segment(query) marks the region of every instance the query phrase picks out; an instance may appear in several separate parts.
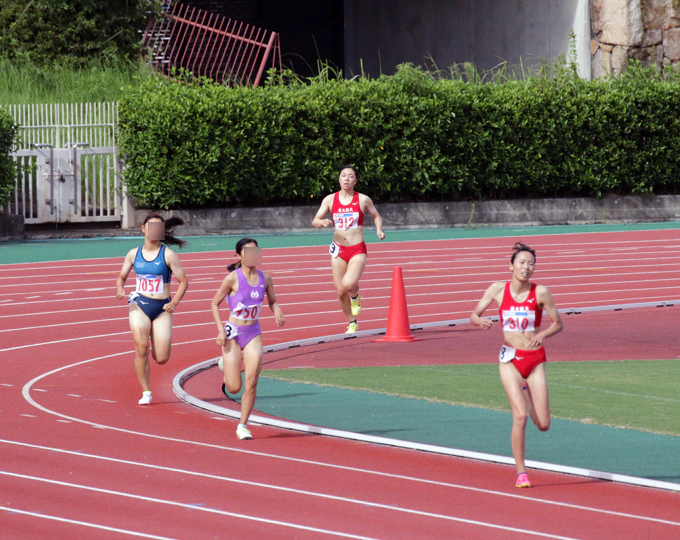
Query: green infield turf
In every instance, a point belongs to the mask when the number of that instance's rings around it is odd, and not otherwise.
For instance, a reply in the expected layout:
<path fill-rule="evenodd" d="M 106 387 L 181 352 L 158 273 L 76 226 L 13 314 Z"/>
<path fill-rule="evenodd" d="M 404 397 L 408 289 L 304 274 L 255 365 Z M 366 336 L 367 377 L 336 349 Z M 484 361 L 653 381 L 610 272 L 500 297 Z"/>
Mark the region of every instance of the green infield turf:
<path fill-rule="evenodd" d="M 547 365 L 551 403 L 551 412 L 554 417 L 591 424 L 598 424 L 663 434 L 680 436 L 680 395 L 677 390 L 680 379 L 680 360 L 648 360 L 644 361 L 625 361 L 551 362 Z M 292 381 L 353 389 L 416 399 L 505 411 L 510 410 L 499 376 L 497 364 L 470 364 L 462 365 L 406 366 L 316 369 L 266 370 L 262 376 Z"/>

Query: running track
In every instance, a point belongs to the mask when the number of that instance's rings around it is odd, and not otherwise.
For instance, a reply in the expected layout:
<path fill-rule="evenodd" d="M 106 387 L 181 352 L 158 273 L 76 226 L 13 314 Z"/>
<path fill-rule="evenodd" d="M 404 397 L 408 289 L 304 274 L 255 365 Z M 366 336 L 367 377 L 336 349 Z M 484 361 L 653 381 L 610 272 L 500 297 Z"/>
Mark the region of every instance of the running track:
<path fill-rule="evenodd" d="M 175 318 L 174 353 L 168 366 L 152 366 L 153 407 L 136 406 L 139 390 L 133 368 L 125 304 L 113 300 L 114 282 L 123 258 L 0 266 L 3 288 L 0 297 L 0 457 L 0 527 L 4 537 L 25 538 L 117 537 L 176 538 L 315 538 L 323 536 L 386 538 L 440 537 L 511 538 L 532 535 L 550 538 L 640 537 L 677 538 L 680 533 L 680 495 L 549 473 L 532 472 L 535 489 L 520 491 L 512 487 L 512 468 L 259 427 L 254 427 L 255 441 L 236 441 L 233 422 L 183 405 L 172 393 L 171 380 L 181 369 L 218 355 L 208 303 L 222 278 L 229 253 L 180 255 L 192 285 Z M 680 299 L 680 231 L 663 231 L 524 237 L 538 252 L 537 281 L 548 285 L 561 309 Z M 369 266 L 362 281 L 364 297 L 360 329 L 385 327 L 392 266 L 403 266 L 412 324 L 466 317 L 490 281 L 505 279 L 511 238 L 372 244 Z M 287 321 L 286 329 L 276 329 L 269 313 L 264 317 L 265 345 L 344 331 L 342 318 L 335 307 L 328 260 L 323 247 L 266 250 L 263 268 L 271 271 Z"/>

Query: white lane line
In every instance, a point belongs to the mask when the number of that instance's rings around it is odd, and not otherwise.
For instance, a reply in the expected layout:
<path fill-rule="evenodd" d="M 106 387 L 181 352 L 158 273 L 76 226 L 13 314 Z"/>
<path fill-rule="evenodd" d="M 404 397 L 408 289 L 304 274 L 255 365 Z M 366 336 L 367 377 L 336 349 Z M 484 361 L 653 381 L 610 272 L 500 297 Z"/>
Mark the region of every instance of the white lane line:
<path fill-rule="evenodd" d="M 0 510 L 3 510 L 12 513 L 34 517 L 54 521 L 87 527 L 111 532 L 115 532 L 132 536 L 152 539 L 157 540 L 172 540 L 172 538 L 159 536 L 123 529 L 101 525 L 93 523 L 50 515 L 42 513 L 33 512 L 22 510 L 12 507 L 0 506 Z"/>
<path fill-rule="evenodd" d="M 583 282 L 578 286 L 601 286 L 615 284 L 656 282 L 669 281 L 678 281 L 671 278 L 662 278 L 662 279 L 619 281 L 605 281 Z M 322 282 L 318 283 L 306 283 L 308 287 L 314 285 L 322 285 L 326 288 L 309 291 L 305 293 L 293 292 L 289 293 L 279 292 L 278 297 L 291 296 L 299 297 L 306 294 L 321 295 L 332 295 L 333 291 L 328 288 L 329 283 Z M 61 310 L 45 312 L 33 312 L 0 316 L 0 319 L 4 318 L 24 316 L 49 315 L 63 313 L 71 313 L 83 311 L 101 310 L 101 306 L 74 310 Z M 540 282 L 560 281 L 576 279 L 591 279 L 596 276 L 590 274 L 586 275 L 571 276 L 541 277 Z M 444 283 L 441 285 L 454 286 L 461 286 L 477 284 L 488 284 L 489 280 L 472 281 Z M 424 287 L 432 287 L 440 285 L 439 283 L 413 284 L 407 278 L 406 282 L 408 290 Z M 193 299 L 189 298 L 182 301 L 183 305 L 194 302 L 208 303 L 212 298 L 212 294 L 210 298 Z M 623 273 L 598 275 L 597 277 L 608 277 L 630 275 L 638 275 L 637 271 Z M 390 286 L 383 287 L 364 287 L 363 291 L 372 291 L 389 290 Z M 573 285 L 557 283 L 549 285 L 554 289 L 564 287 L 573 287 Z M 110 297 L 98 297 L 94 298 L 80 298 L 68 299 L 75 301 L 105 299 Z M 484 289 L 475 289 L 473 290 L 458 290 L 451 293 L 455 295 L 467 292 L 477 292 Z M 305 302 L 296 302 L 296 306 L 319 303 L 318 297 L 315 301 Z M 128 308 L 127 304 L 107 306 L 107 309 Z M 388 283 L 386 279 L 370 280 L 362 280 L 362 283 L 376 281 Z M 199 313 L 204 310 L 184 312 L 179 310 L 178 314 Z M 498 272 L 490 273 L 502 280 L 504 275 Z M 668 274 L 663 271 L 652 271 L 645 274 Z M 213 293 L 213 289 L 194 291 L 194 293 L 205 292 Z M 368 297 L 372 299 L 387 298 L 389 297 Z M 604 293 L 613 292 L 609 290 L 598 291 Z M 12 305 L 23 305 L 28 303 L 24 302 Z M 83 322 L 67 323 L 70 324 L 83 324 Z M 476 277 L 483 274 L 469 274 Z M 417 292 L 408 296 L 418 296 Z M 108 320 L 122 320 L 126 317 L 121 318 Z"/>
<path fill-rule="evenodd" d="M 626 297 L 607 300 L 605 304 L 600 300 L 573 302 L 566 303 L 569 307 L 560 309 L 566 313 L 577 312 L 593 304 L 606 306 L 624 303 L 631 303 L 638 300 L 668 302 L 668 296 L 653 296 L 645 295 L 641 297 Z M 81 340 L 86 339 L 97 339 L 103 337 L 119 335 L 126 335 L 130 332 L 126 331 L 112 334 L 84 336 L 62 340 L 24 345 L 6 349 L 0 349 L 1 352 Z M 410 315 L 410 319 L 420 319 L 432 317 L 449 317 L 453 315 L 466 315 L 470 310 L 452 311 L 432 313 L 416 314 Z M 473 305 L 476 300 L 465 299 L 444 302 L 417 304 L 411 304 L 410 308 L 441 304 L 445 305 L 460 304 L 468 304 Z M 341 323 L 329 322 L 329 323 L 296 327 L 300 331 L 319 328 L 335 328 Z M 325 312 L 290 314 L 288 318 L 318 315 L 333 315 L 335 311 L 331 310 Z M 175 325 L 174 329 L 192 328 L 201 326 L 210 327 L 214 322 L 205 322 L 187 325 Z M 384 317 L 375 319 L 362 319 L 362 325 L 369 325 L 373 323 L 384 323 Z M 287 329 L 267 329 L 267 335 L 272 334 L 288 332 Z M 364 311 L 385 310 L 387 306 L 364 308 Z M 207 337 L 193 342 L 202 342 L 211 341 L 215 337 Z M 273 316 L 262 317 L 262 320 L 273 319 Z M 129 340 L 117 340 L 125 343 Z M 552 296 L 560 296 L 559 293 Z"/>
<path fill-rule="evenodd" d="M 67 394 L 67 396 L 74 397 L 82 397 L 81 395 L 75 394 Z"/>
<path fill-rule="evenodd" d="M 369 270 L 364 274 L 377 273 L 370 268 L 401 266 L 407 268 L 414 266 L 423 266 L 427 267 L 435 265 L 435 269 L 442 265 L 446 268 L 455 267 L 469 270 L 484 269 L 507 262 L 506 256 L 482 259 L 478 262 L 483 264 L 467 265 L 461 265 L 462 259 L 453 257 L 449 254 L 437 255 L 427 254 L 425 255 L 411 255 L 406 262 L 399 259 L 393 260 L 378 256 L 372 257 L 368 266 Z M 582 257 L 588 259 L 584 261 L 574 260 L 574 256 L 552 257 L 544 257 L 539 260 L 539 268 L 544 271 L 568 271 L 570 266 L 587 264 L 592 265 L 605 265 L 614 263 L 618 264 L 627 262 L 658 261 L 660 257 L 656 251 L 635 253 L 634 257 L 622 258 L 620 253 L 613 254 L 617 258 L 603 257 L 601 252 L 597 257 Z M 73 277 L 73 274 L 46 275 L 42 274 L 34 276 L 35 282 L 30 281 L 31 277 L 19 276 L 15 277 L 7 276 L 3 280 L 21 279 L 21 283 L 13 284 L 4 283 L 3 288 L 14 287 L 33 287 L 37 284 L 42 285 L 65 285 L 82 284 L 82 278 L 65 281 L 44 281 L 46 277 L 51 278 L 64 276 Z M 295 265 L 294 272 L 298 273 L 308 271 L 330 271 L 327 260 L 314 261 L 314 266 L 300 266 L 300 262 L 280 263 L 275 267 L 269 268 L 263 263 L 262 268 L 269 269 L 274 275 L 278 271 L 286 271 L 280 267 L 286 264 Z M 192 276 L 196 279 L 222 279 L 226 272 L 190 273 L 189 268 L 185 268 L 187 275 Z M 88 283 L 104 282 L 111 283 L 111 277 L 103 277 L 95 279 L 88 279 Z M 78 288 L 73 291 L 94 291 L 105 290 L 113 287 L 100 287 L 96 288 Z M 674 260 L 680 257 L 665 255 L 662 260 Z M 284 276 L 279 280 L 295 279 L 295 276 Z M 201 266 L 200 270 L 205 270 L 209 267 Z M 4 294 L 17 294 L 18 291 Z M 426 250 L 417 250 L 421 253 Z M 643 258 L 642 255 L 651 255 Z M 435 262 L 429 259 L 437 259 Z M 620 266 L 611 266 L 615 268 Z"/>
<path fill-rule="evenodd" d="M 553 383 L 551 380 L 551 386 L 556 386 L 575 389 L 586 390 L 590 393 L 597 392 L 606 394 L 623 396 L 627 397 L 642 398 L 646 400 L 657 401 L 661 401 L 673 403 L 680 403 L 680 399 L 656 396 L 609 390 L 595 387 L 583 386 L 560 383 Z"/>
<path fill-rule="evenodd" d="M 58 481 L 45 478 L 14 473 L 7 471 L 0 471 L 0 475 L 6 476 L 77 489 L 149 502 L 210 513 L 253 521 L 324 534 L 349 538 L 366 539 L 366 537 L 349 534 L 276 520 L 203 507 L 167 500 L 100 488 L 67 482 Z"/>
<path fill-rule="evenodd" d="M 15 385 L 11 384 L 5 383 L 0 383 L 0 386 L 8 387 L 12 387 Z"/>
<path fill-rule="evenodd" d="M 459 273 L 451 272 L 450 267 L 439 272 L 413 271 L 405 269 L 405 283 L 407 287 L 418 286 L 434 286 L 440 284 L 446 277 L 449 281 L 444 284 L 457 285 L 476 282 L 460 281 L 456 278 L 463 278 L 487 276 L 486 281 L 507 281 L 507 271 L 500 269 L 488 272 Z M 637 268 L 647 268 L 649 265 L 603 266 L 597 262 L 587 262 L 588 268 L 573 268 L 549 270 L 542 270 L 542 274 L 557 272 L 557 276 L 542 275 L 536 280 L 542 282 L 550 280 L 570 280 L 582 278 L 591 279 L 611 276 L 628 275 L 639 275 L 641 272 L 610 272 L 619 268 L 629 270 Z M 378 272 L 366 271 L 363 275 L 380 274 L 381 278 L 362 278 L 361 283 L 383 283 L 387 285 L 382 289 L 388 289 L 391 282 L 391 272 Z M 97 300 L 114 300 L 112 295 L 104 296 L 88 296 L 60 299 L 60 303 L 69 302 L 91 302 Z M 332 292 L 332 284 L 329 276 L 328 280 L 313 282 L 305 282 L 305 286 L 308 292 L 301 294 L 315 294 L 315 290 L 310 291 L 308 287 L 317 286 L 323 287 L 322 292 Z M 678 263 L 656 263 L 653 268 L 672 267 L 674 271 L 643 271 L 644 275 L 653 274 L 671 274 L 678 273 Z M 23 301 L 3 304 L 8 307 L 40 304 L 45 305 L 45 300 Z M 300 285 L 300 275 L 290 277 L 296 281 L 291 284 L 280 284 L 281 289 Z M 431 278 L 435 283 L 421 285 L 408 282 L 413 281 L 422 281 Z M 215 289 L 204 289 L 192 290 L 192 293 L 213 293 Z M 584 271 L 599 272 L 580 275 L 563 275 L 568 272 L 582 272 Z M 108 304 L 106 308 L 127 307 L 127 304 Z M 183 303 L 205 301 L 204 299 L 185 299 Z M 293 295 L 297 296 L 301 293 L 291 293 L 281 292 L 280 296 Z M 489 265 L 480 268 L 489 269 Z"/>
<path fill-rule="evenodd" d="M 457 250 L 470 250 L 478 251 L 498 249 L 507 254 L 510 249 L 509 245 L 504 244 L 479 247 L 479 240 L 504 240 L 514 237 L 544 239 L 588 235 L 609 235 L 639 233 L 678 233 L 677 229 L 666 228 L 610 231 L 596 231 L 553 233 L 539 233 L 521 228 L 510 228 L 507 234 L 486 238 L 452 238 L 425 240 L 401 240 L 382 245 L 375 243 L 370 244 L 371 250 L 376 253 L 402 253 L 419 252 L 423 249 L 392 249 L 404 244 L 445 244 L 442 248 L 428 248 L 428 250 L 449 250 L 452 243 Z M 625 245 L 676 242 L 676 238 L 654 238 L 641 240 L 627 239 L 590 242 L 534 243 L 534 247 L 551 248 L 593 246 L 595 250 L 601 251 L 603 247 L 619 244 Z M 104 266 L 112 266 L 112 271 L 120 267 L 123 256 L 111 257 L 53 260 L 48 263 L 72 263 L 53 266 L 41 266 L 41 272 L 47 269 L 72 268 L 81 269 L 85 267 L 100 268 Z M 320 237 L 318 244 L 303 246 L 273 247 L 266 251 L 285 251 L 282 255 L 269 254 L 265 257 L 282 258 L 316 256 L 316 249 L 322 249 L 328 245 L 331 237 Z M 231 249 L 188 253 L 180 255 L 182 262 L 213 262 L 221 257 L 226 260 L 233 258 Z M 5 265 L 0 264 L 0 272 L 14 272 L 35 266 L 36 262 L 12 263 Z M 462 246 L 454 244 L 474 242 L 473 246 Z M 98 261 L 90 265 L 83 265 L 82 261 Z M 289 252 L 295 250 L 309 252 L 299 254 Z M 203 256 L 210 254 L 210 258 L 194 258 Z M 406 232 L 401 230 L 389 231 L 390 232 Z M 452 235 L 460 231 L 453 229 Z"/>
<path fill-rule="evenodd" d="M 20 414 L 20 416 L 32 418 L 36 418 L 37 417 L 36 415 L 26 414 Z"/>
<path fill-rule="evenodd" d="M 58 417 L 91 426 L 152 439 L 178 443 L 283 461 L 353 472 L 426 484 L 448 487 L 461 490 L 487 494 L 526 501 L 531 501 L 543 504 L 635 519 L 645 521 L 656 522 L 680 527 L 680 523 L 661 519 L 563 502 L 537 498 L 439 481 L 420 478 L 336 464 L 238 448 L 159 435 L 99 424 L 82 419 L 69 416 L 59 412 L 46 408 L 35 401 L 30 394 L 32 386 L 42 379 L 64 370 L 98 361 L 131 354 L 131 350 L 81 361 L 54 369 L 36 377 L 26 383 L 22 389 L 22 395 L 27 402 L 39 410 Z M 51 448 L 14 441 L 0 439 L 2 443 L 52 450 Z M 53 450 L 77 455 L 82 453 L 57 449 Z M 194 341 L 175 343 L 176 346 L 196 343 Z M 107 458 L 100 456 L 91 456 L 107 460 L 116 458 Z M 159 467 L 154 465 L 148 465 L 152 467 Z"/>
<path fill-rule="evenodd" d="M 652 301 L 665 302 L 669 300 L 668 296 L 655 296 L 645 295 L 641 297 L 628 297 L 612 299 L 603 300 L 577 301 L 579 302 L 567 301 L 562 304 L 568 306 L 560 311 L 572 312 L 589 306 L 593 304 L 606 306 L 624 303 L 632 303 L 638 300 L 647 302 Z M 467 304 L 471 306 L 470 310 L 460 311 L 452 311 L 418 314 L 409 314 L 411 320 L 432 317 L 448 317 L 458 314 L 469 314 L 477 299 L 464 299 L 441 302 L 431 302 L 419 304 L 409 304 L 409 308 L 437 305 Z M 82 336 L 60 340 L 28 344 L 4 349 L 0 349 L 0 353 L 10 351 L 90 339 L 98 339 L 106 337 L 129 335 L 130 330 L 108 334 Z M 327 322 L 329 323 L 296 327 L 295 331 L 301 331 L 320 328 L 334 328 L 347 324 L 340 322 Z M 329 315 L 337 314 L 337 310 L 327 310 L 329 311 L 306 313 L 296 313 L 287 315 L 288 318 L 297 317 L 304 317 L 318 315 Z M 214 325 L 214 321 L 182 325 L 174 325 L 172 329 L 177 330 L 186 328 L 209 327 Z M 373 323 L 385 323 L 385 317 L 373 319 L 361 319 L 362 326 L 369 325 Z M 282 333 L 290 333 L 290 329 L 273 328 L 266 331 L 267 335 Z M 668 287 L 646 289 L 626 289 L 613 292 L 620 292 L 656 290 L 667 290 Z M 553 297 L 568 296 L 583 296 L 583 293 L 554 293 Z M 380 306 L 376 307 L 364 307 L 363 311 L 373 311 L 386 310 L 388 306 Z M 194 341 L 199 342 L 213 341 L 215 337 L 208 337 Z M 261 317 L 262 321 L 274 318 L 270 316 Z"/>
<path fill-rule="evenodd" d="M 677 283 L 679 278 L 648 279 L 644 280 L 632 280 L 601 282 L 588 283 L 584 282 L 579 283 L 579 292 L 554 293 L 553 297 L 567 294 L 574 295 L 584 295 L 584 289 L 590 286 L 603 287 L 609 285 L 614 285 L 670 282 Z M 97 324 L 106 322 L 127 321 L 128 317 L 112 318 L 80 321 L 57 324 L 47 324 L 35 326 L 13 328 L 9 328 L 0 332 L 32 331 L 38 329 Z M 328 302 L 332 302 L 335 292 L 324 290 L 314 292 L 317 297 L 316 301 L 302 302 L 298 301 L 290 308 L 297 308 L 308 305 L 316 306 L 320 304 L 319 294 L 329 295 Z M 454 297 L 462 294 L 479 293 L 484 291 L 486 287 L 478 289 L 469 289 L 449 291 L 439 287 L 437 296 L 450 295 Z M 409 301 L 409 306 L 414 307 L 441 304 L 467 302 L 475 305 L 477 298 L 460 300 L 452 300 L 445 302 L 431 302 L 420 304 L 414 304 Z M 292 317 L 336 313 L 336 309 L 319 312 L 288 313 L 286 317 Z M 209 309 L 202 310 L 179 311 L 174 314 L 176 317 L 197 314 L 211 314 Z M 376 296 L 372 294 L 362 297 L 374 304 L 376 300 L 389 300 L 390 296 Z M 409 291 L 423 287 L 431 288 L 437 286 L 433 284 L 408 284 Z M 409 293 L 408 298 L 427 297 L 432 297 L 431 291 L 424 293 Z M 563 288 L 573 288 L 573 284 L 556 284 L 550 286 L 552 290 Z M 375 292 L 381 290 L 389 291 L 392 287 L 374 287 L 361 290 Z M 364 308 L 364 310 L 389 308 L 389 303 Z M 207 304 L 213 299 L 212 298 L 189 300 L 194 302 L 199 301 Z M 299 297 L 300 293 L 278 293 L 278 297 L 291 295 Z M 655 290 L 659 288 L 652 289 L 643 288 L 639 289 L 625 289 L 630 291 Z M 621 291 L 602 289 L 597 294 Z M 273 315 L 263 315 L 260 320 L 273 319 Z M 481 281 L 476 283 L 488 285 L 488 281 Z M 460 283 L 461 286 L 475 283 L 475 282 Z M 225 308 L 225 312 L 229 310 Z"/>

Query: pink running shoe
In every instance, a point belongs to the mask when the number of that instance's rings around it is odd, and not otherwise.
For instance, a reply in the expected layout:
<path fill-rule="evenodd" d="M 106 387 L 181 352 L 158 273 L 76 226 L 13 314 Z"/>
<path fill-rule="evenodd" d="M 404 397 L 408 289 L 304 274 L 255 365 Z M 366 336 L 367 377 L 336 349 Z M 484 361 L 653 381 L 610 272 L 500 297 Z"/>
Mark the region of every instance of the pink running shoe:
<path fill-rule="evenodd" d="M 516 487 L 519 488 L 528 488 L 532 487 L 532 485 L 528 478 L 527 472 L 523 472 L 518 474 L 516 480 Z"/>

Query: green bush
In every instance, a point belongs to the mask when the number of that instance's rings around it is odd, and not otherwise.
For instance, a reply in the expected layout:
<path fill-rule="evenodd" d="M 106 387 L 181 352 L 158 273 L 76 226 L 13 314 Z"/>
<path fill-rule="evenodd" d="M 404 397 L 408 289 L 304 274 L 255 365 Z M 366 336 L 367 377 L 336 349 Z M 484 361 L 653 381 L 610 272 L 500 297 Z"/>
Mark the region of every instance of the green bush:
<path fill-rule="evenodd" d="M 0 56 L 19 62 L 29 60 L 37 64 L 50 64 L 57 60 L 62 63 L 89 64 L 93 59 L 117 61 L 121 59 L 133 60 L 140 52 L 139 30 L 144 29 L 149 18 L 161 8 L 158 0 L 0 0 Z"/>
<path fill-rule="evenodd" d="M 279 76 L 271 76 L 265 88 L 227 88 L 201 81 L 191 83 L 155 78 L 124 94 L 120 110 L 120 141 L 129 193 L 142 205 L 165 208 L 184 206 L 302 204 L 315 201 L 336 189 L 339 166 L 353 162 L 359 169 L 359 190 L 380 201 L 449 200 L 557 196 L 601 196 L 607 193 L 678 193 L 680 184 L 680 83 L 674 71 L 660 75 L 634 64 L 620 79 L 585 81 L 564 65 L 551 76 L 541 75 L 483 84 L 468 77 L 441 78 L 406 64 L 394 75 L 376 79 L 292 81 L 284 84 Z"/>
<path fill-rule="evenodd" d="M 13 159 L 9 155 L 15 142 L 17 129 L 12 116 L 6 111 L 0 108 L 0 204 L 4 204 L 8 199 L 10 194 L 15 186 L 16 176 L 15 165 Z"/>

